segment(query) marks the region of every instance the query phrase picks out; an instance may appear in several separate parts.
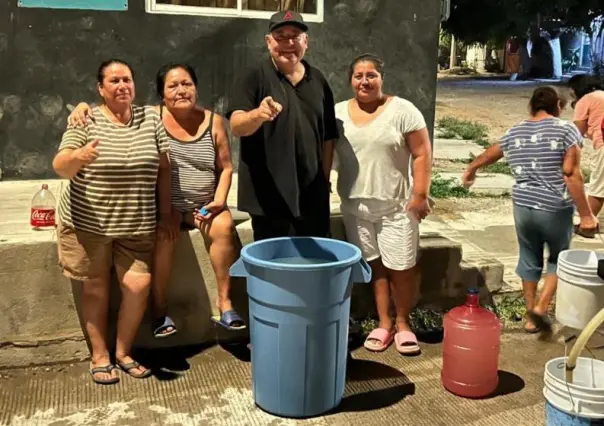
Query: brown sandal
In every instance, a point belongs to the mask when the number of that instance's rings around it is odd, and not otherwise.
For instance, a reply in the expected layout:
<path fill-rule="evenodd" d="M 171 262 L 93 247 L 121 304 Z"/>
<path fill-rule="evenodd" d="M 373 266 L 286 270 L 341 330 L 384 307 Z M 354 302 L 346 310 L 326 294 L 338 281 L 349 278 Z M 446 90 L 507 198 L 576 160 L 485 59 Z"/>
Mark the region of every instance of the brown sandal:
<path fill-rule="evenodd" d="M 151 370 L 147 368 L 144 372 L 139 374 L 133 372 L 131 371 L 135 369 L 141 367 L 141 364 L 136 361 L 132 361 L 132 362 L 124 364 L 117 362 L 117 364 L 121 370 L 122 370 L 131 376 L 138 379 L 142 379 L 147 377 L 151 375 Z"/>
<path fill-rule="evenodd" d="M 595 238 L 595 236 L 599 231 L 599 226 L 598 228 L 590 229 L 584 229 L 579 226 L 580 225 L 575 225 L 574 228 L 574 233 L 582 237 L 586 238 L 591 239 Z"/>
<path fill-rule="evenodd" d="M 90 373 L 94 382 L 98 384 L 107 385 L 118 383 L 120 381 L 119 377 L 113 377 L 109 379 L 102 379 L 96 378 L 95 374 L 102 373 L 110 374 L 116 368 L 113 364 L 109 364 L 104 366 L 96 367 L 90 369 Z"/>

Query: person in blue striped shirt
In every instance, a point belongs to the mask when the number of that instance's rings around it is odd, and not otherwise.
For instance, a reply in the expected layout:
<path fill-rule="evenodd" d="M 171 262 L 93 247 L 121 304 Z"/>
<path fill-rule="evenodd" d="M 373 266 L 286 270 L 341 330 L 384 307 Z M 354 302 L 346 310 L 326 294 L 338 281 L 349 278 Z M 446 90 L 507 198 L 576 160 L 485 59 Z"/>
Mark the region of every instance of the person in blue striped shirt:
<path fill-rule="evenodd" d="M 489 147 L 469 165 L 462 178 L 464 186 L 469 187 L 474 183 L 478 169 L 496 162 L 505 156 L 515 179 L 512 194 L 514 220 L 519 248 L 519 258 L 516 272 L 523 281 L 524 296 L 528 313 L 528 319 L 525 326 L 527 332 L 551 331 L 551 324 L 546 314 L 557 287 L 557 259 L 560 252 L 569 248 L 573 230 L 574 205 L 580 217 L 579 229 L 586 234 L 593 234 L 599 227 L 598 221 L 590 209 L 586 196 L 580 166 L 580 157 L 583 138 L 575 125 L 558 118 L 567 102 L 554 86 L 536 88 L 529 102 L 530 117 L 509 129 L 499 142 Z M 541 295 L 537 298 L 537 287 L 544 270 L 544 245 L 548 246 L 549 255 L 545 269 L 544 286 Z"/>

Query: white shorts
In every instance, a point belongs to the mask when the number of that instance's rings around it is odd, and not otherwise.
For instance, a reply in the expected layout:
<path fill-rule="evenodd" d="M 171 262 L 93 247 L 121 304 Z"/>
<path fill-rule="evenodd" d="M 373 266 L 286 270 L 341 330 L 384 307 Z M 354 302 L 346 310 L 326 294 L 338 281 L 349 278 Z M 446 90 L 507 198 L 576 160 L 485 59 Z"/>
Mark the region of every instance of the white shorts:
<path fill-rule="evenodd" d="M 400 202 L 364 199 L 354 199 L 341 204 L 341 208 L 348 241 L 360 248 L 364 259 L 369 262 L 381 257 L 383 265 L 388 269 L 401 271 L 409 269 L 416 265 L 419 245 L 419 222 L 405 211 L 404 204 Z"/>

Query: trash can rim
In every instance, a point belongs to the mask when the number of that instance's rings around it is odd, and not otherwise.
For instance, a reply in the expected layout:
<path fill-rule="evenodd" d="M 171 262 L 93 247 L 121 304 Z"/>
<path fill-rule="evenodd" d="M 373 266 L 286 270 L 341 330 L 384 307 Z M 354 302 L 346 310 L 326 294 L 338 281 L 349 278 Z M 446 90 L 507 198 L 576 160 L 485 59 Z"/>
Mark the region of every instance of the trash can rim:
<path fill-rule="evenodd" d="M 279 237 L 252 242 L 241 249 L 241 256 L 242 260 L 249 264 L 274 270 L 313 270 L 330 269 L 336 267 L 346 267 L 352 265 L 361 260 L 362 256 L 360 249 L 354 245 L 345 241 L 330 238 L 314 237 Z M 326 263 L 314 264 L 286 264 L 259 259 L 249 255 L 248 251 L 258 245 L 265 244 L 270 241 L 275 242 L 281 240 L 304 240 L 302 239 L 318 241 L 323 241 L 331 243 L 336 243 L 345 246 L 353 251 L 354 255 L 346 259 Z"/>

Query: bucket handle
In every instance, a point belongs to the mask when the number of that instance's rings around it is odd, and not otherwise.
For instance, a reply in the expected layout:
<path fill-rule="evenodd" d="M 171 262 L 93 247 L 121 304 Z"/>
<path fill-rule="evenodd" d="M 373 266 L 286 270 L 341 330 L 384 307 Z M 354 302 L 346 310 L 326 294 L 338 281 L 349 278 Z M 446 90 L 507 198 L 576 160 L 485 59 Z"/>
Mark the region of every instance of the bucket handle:
<path fill-rule="evenodd" d="M 577 359 L 585 347 L 591 337 L 600 325 L 604 323 L 604 308 L 599 313 L 595 315 L 585 327 L 575 343 L 566 361 L 566 379 L 567 383 L 573 383 L 573 375 L 576 365 Z"/>
<path fill-rule="evenodd" d="M 367 262 L 362 258 L 352 267 L 352 276 L 353 282 L 362 283 L 371 283 L 372 273 L 371 268 Z"/>
<path fill-rule="evenodd" d="M 231 266 L 229 270 L 231 278 L 232 277 L 237 277 L 246 278 L 248 277 L 248 273 L 242 258 L 243 257 L 239 257 Z"/>

